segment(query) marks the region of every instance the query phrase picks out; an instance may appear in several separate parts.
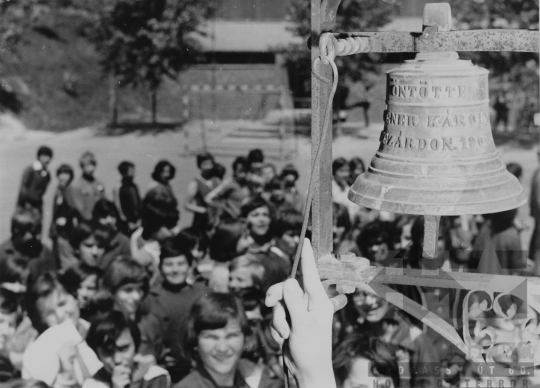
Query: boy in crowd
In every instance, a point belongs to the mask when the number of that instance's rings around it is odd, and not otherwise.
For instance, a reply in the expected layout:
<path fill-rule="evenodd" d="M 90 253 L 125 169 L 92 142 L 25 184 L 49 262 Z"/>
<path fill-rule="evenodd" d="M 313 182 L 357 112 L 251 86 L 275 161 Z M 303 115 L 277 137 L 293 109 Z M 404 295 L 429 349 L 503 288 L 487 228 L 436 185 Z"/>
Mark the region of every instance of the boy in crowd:
<path fill-rule="evenodd" d="M 302 195 L 297 188 L 296 183 L 299 177 L 299 174 L 296 168 L 292 164 L 288 164 L 284 166 L 280 176 L 284 183 L 285 197 L 287 202 L 292 207 L 303 214 L 304 208 L 304 199 Z"/>
<path fill-rule="evenodd" d="M 53 201 L 53 205 L 52 220 L 49 235 L 53 242 L 53 252 L 59 262 L 60 267 L 63 268 L 65 263 L 68 263 L 73 256 L 73 250 L 69 242 L 69 235 L 78 221 L 78 212 L 76 209 L 73 187 L 71 185 L 74 175 L 73 168 L 67 164 L 61 164 L 56 172 L 58 184 Z"/>
<path fill-rule="evenodd" d="M 205 202 L 212 205 L 216 208 L 215 217 L 217 220 L 225 218 L 238 218 L 240 214 L 240 210 L 243 204 L 250 195 L 247 183 L 247 160 L 243 157 L 237 157 L 232 164 L 232 168 L 233 174 L 232 178 L 226 179 L 218 186 L 205 196 Z"/>
<path fill-rule="evenodd" d="M 36 209 L 19 209 L 12 218 L 11 223 L 11 238 L 0 245 L 0 261 L 4 261 L 11 257 L 21 258 L 29 270 L 31 276 L 36 275 L 44 271 L 57 269 L 55 261 L 49 249 L 41 243 L 41 227 L 39 214 Z"/>
<path fill-rule="evenodd" d="M 118 230 L 119 217 L 117 209 L 114 203 L 102 197 L 96 204 L 93 210 L 93 223 L 99 227 L 106 229 L 109 235 L 104 254 L 99 260 L 98 265 L 104 271 L 112 261 L 119 256 L 128 256 L 131 254 L 130 239 Z"/>
<path fill-rule="evenodd" d="M 191 284 L 187 282 L 193 260 L 192 255 L 188 247 L 182 245 L 177 237 L 173 236 L 162 241 L 161 247 L 159 271 L 161 276 L 152 287 L 145 301 L 144 309 L 149 311 L 158 317 L 165 325 L 165 343 L 169 345 L 169 353 L 166 359 L 169 372 L 173 382 L 178 382 L 190 372 L 190 363 L 182 355 L 182 341 L 184 337 L 187 317 L 192 306 L 201 296 L 206 294 L 210 291 L 204 286 L 198 283 Z"/>
<path fill-rule="evenodd" d="M 88 379 L 83 383 L 82 388 L 121 388 L 138 386 L 148 388 L 170 388 L 170 378 L 164 369 L 152 364 L 151 359 L 137 353 L 141 343 L 141 334 L 136 325 L 125 318 L 123 314 L 117 311 L 113 311 L 93 322 L 88 332 L 86 340 L 89 346 L 97 355 L 103 366 L 93 377 Z"/>
<path fill-rule="evenodd" d="M 18 208 L 29 208 L 36 209 L 41 217 L 43 210 L 43 197 L 49 184 L 51 179 L 50 174 L 47 168 L 53 156 L 53 152 L 52 149 L 46 146 L 40 146 L 37 152 L 37 160 L 34 161 L 32 165 L 27 167 L 24 171 L 20 188 L 17 204 Z"/>
<path fill-rule="evenodd" d="M 80 157 L 80 166 L 82 170 L 82 174 L 76 186 L 74 186 L 75 204 L 81 218 L 87 221 L 92 221 L 92 211 L 97 201 L 105 196 L 105 189 L 103 184 L 94 177 L 97 162 L 93 153 L 88 151 Z"/>
<path fill-rule="evenodd" d="M 127 236 L 130 236 L 140 225 L 140 214 L 141 202 L 140 193 L 138 187 L 134 182 L 135 170 L 135 166 L 132 162 L 124 161 L 118 165 L 118 170 L 122 177 L 121 182 L 119 187 L 113 190 L 113 196 L 115 204 L 118 210 L 120 219 L 118 225 L 118 229 Z"/>
<path fill-rule="evenodd" d="M 219 181 L 214 175 L 215 162 L 213 156 L 209 153 L 201 153 L 197 155 L 197 167 L 199 168 L 200 174 L 188 184 L 187 191 L 187 195 L 185 201 L 185 209 L 193 213 L 193 219 L 191 227 L 204 233 L 208 226 L 209 221 L 208 212 L 208 206 L 205 200 L 206 195 L 210 193 L 218 185 Z"/>

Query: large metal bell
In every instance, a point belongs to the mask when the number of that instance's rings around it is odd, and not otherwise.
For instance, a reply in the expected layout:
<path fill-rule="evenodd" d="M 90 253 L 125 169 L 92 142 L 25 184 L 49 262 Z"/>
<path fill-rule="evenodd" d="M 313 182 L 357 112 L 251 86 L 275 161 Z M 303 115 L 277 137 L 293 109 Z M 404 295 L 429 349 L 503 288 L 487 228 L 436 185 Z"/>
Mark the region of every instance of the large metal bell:
<path fill-rule="evenodd" d="M 460 60 L 456 52 L 439 52 L 435 53 L 419 53 L 414 60 L 410 60 L 387 73 L 387 108 L 384 114 L 385 127 L 380 136 L 380 146 L 366 173 L 359 176 L 349 192 L 349 199 L 358 204 L 369 208 L 407 214 L 452 215 L 493 213 L 520 207 L 526 200 L 524 191 L 517 179 L 508 172 L 494 144 L 490 123 L 488 83 L 488 71 L 472 64 L 469 60 Z"/>

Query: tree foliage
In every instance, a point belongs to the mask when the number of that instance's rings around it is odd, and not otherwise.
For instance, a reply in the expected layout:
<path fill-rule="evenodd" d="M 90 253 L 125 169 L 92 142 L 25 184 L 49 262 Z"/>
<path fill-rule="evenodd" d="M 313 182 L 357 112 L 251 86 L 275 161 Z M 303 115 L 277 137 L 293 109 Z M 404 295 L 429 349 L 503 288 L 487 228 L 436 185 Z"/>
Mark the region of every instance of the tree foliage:
<path fill-rule="evenodd" d="M 493 99 L 494 95 L 503 92 L 512 97 L 511 109 L 514 113 L 513 125 L 518 128 L 530 125 L 527 121 L 534 111 L 538 112 L 539 77 L 538 72 L 538 53 L 504 52 L 477 52 L 463 54 L 474 63 L 490 70 L 490 91 Z M 451 4 L 454 21 L 453 28 L 457 30 L 480 29 L 538 29 L 539 13 L 539 8 L 534 0 L 487 0 L 482 3 L 478 3 L 471 0 L 453 0 Z"/>
<path fill-rule="evenodd" d="M 338 10 L 336 24 L 334 31 L 339 32 L 364 31 L 374 31 L 391 22 L 397 11 L 396 7 L 378 0 L 342 0 Z M 378 64 L 380 56 L 376 54 L 363 54 L 361 60 L 356 56 L 341 57 L 337 59 L 340 73 L 343 78 L 355 81 L 361 80 L 368 83 L 371 74 L 380 72 Z M 303 38 L 306 42 L 311 33 L 311 0 L 292 0 L 289 9 L 288 18 L 293 23 L 290 30 L 294 35 Z M 307 69 L 301 76 L 309 76 L 310 62 L 310 54 L 305 44 L 290 46 L 286 52 L 286 56 L 290 66 Z"/>
<path fill-rule="evenodd" d="M 197 60 L 201 49 L 197 36 L 202 34 L 200 26 L 213 12 L 212 1 L 208 0 L 92 0 L 92 7 L 95 12 L 95 22 L 92 28 L 91 37 L 101 55 L 101 63 L 105 72 L 115 74 L 121 86 L 129 85 L 133 86 L 146 85 L 151 90 L 156 90 L 165 77 L 176 78 L 179 72 Z"/>

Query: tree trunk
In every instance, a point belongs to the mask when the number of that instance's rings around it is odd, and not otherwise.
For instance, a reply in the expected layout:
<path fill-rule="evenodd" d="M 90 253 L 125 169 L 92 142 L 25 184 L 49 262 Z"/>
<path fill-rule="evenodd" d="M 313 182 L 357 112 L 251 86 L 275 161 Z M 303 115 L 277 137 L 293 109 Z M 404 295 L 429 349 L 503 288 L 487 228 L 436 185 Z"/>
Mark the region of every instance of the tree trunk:
<path fill-rule="evenodd" d="M 151 93 L 152 101 L 151 100 L 152 106 L 152 124 L 156 124 L 157 120 L 157 88 L 153 89 L 152 89 Z"/>
<path fill-rule="evenodd" d="M 117 81 L 115 75 L 111 73 L 109 76 L 109 119 L 110 117 L 109 126 L 112 128 L 116 127 L 118 118 L 118 104 L 117 85 Z"/>

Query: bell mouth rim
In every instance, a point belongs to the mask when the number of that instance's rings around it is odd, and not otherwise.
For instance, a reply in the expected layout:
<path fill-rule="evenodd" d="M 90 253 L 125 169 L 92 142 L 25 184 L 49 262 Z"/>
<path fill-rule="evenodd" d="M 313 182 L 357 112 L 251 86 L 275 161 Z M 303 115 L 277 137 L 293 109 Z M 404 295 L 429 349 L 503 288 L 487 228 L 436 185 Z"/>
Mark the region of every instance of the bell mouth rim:
<path fill-rule="evenodd" d="M 472 163 L 476 163 L 483 160 L 492 160 L 500 158 L 500 153 L 496 149 L 495 151 L 487 153 L 465 157 L 455 157 L 435 159 L 431 159 L 429 164 L 438 165 L 442 165 L 446 164 L 450 162 L 455 163 L 461 163 L 465 164 Z M 398 162 L 401 163 L 409 161 L 418 162 L 422 164 L 426 164 L 426 159 L 418 157 L 403 157 L 382 152 L 377 150 L 374 157 L 381 159 Z"/>
<path fill-rule="evenodd" d="M 380 199 L 354 193 L 351 188 L 348 195 L 348 199 L 355 204 L 374 210 L 385 211 L 401 214 L 422 215 L 451 216 L 474 214 L 490 214 L 519 208 L 527 203 L 527 196 L 523 189 L 518 193 L 514 193 L 506 197 L 501 198 L 488 202 L 471 202 L 451 204 L 429 203 L 408 202 L 404 201 L 399 202 L 385 199 Z"/>

